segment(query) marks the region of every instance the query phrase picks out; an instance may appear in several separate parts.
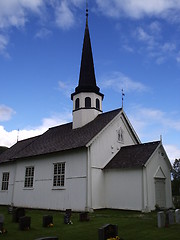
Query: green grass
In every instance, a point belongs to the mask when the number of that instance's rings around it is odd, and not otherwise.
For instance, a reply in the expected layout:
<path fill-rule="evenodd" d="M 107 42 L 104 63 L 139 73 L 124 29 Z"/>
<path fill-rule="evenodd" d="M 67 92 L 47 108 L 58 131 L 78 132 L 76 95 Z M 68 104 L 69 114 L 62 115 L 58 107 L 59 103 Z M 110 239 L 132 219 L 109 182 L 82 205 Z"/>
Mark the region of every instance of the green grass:
<path fill-rule="evenodd" d="M 12 215 L 8 213 L 7 207 L 0 206 L 0 214 L 4 214 L 5 218 L 4 227 L 8 230 L 7 234 L 0 235 L 0 239 L 7 240 L 33 240 L 40 237 L 47 236 L 58 236 L 60 240 L 98 240 L 98 228 L 99 228 L 108 223 L 118 225 L 118 230 L 119 236 L 126 240 L 172 240 L 180 239 L 180 224 L 171 225 L 170 227 L 166 228 L 159 229 L 157 226 L 157 214 L 156 212 L 145 214 L 138 212 L 127 211 L 111 210 L 98 210 L 90 214 L 90 222 L 79 222 L 79 213 L 73 213 L 71 219 L 74 225 L 67 225 L 63 223 L 63 219 L 64 213 L 57 211 L 34 210 L 26 209 L 26 215 L 31 217 L 31 226 L 30 230 L 26 231 L 20 231 L 19 228 L 18 223 L 12 223 Z M 43 215 L 53 215 L 54 227 L 48 228 L 42 228 L 42 219 Z"/>

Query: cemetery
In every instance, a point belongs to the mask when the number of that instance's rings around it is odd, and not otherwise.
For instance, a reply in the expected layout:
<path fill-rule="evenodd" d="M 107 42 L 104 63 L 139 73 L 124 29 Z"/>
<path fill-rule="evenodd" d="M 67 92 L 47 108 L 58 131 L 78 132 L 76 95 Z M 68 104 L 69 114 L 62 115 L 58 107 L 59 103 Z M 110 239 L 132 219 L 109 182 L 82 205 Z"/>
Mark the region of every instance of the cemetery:
<path fill-rule="evenodd" d="M 157 240 L 166 239 L 179 239 L 180 233 L 180 210 L 155 211 L 150 213 L 144 213 L 136 211 L 114 210 L 107 209 L 103 210 L 97 210 L 91 213 L 85 212 L 72 212 L 70 208 L 65 211 L 38 210 L 19 208 L 15 208 L 11 211 L 8 210 L 7 206 L 0 206 L 0 222 L 1 232 L 4 228 L 5 232 L 0 233 L 0 239 L 13 240 L 11 239 L 18 240 L 22 239 L 31 240 L 68 240 L 72 239 L 79 240 L 124 240 L 159 239 Z"/>

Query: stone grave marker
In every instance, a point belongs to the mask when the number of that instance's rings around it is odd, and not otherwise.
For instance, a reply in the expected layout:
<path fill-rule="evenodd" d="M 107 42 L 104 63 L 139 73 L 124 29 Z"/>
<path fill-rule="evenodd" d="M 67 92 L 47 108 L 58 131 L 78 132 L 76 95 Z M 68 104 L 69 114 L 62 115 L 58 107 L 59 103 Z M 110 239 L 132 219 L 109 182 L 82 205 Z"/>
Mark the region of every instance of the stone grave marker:
<path fill-rule="evenodd" d="M 26 216 L 25 215 L 25 209 L 23 208 L 16 208 L 14 209 L 13 210 L 13 215 L 12 213 L 13 222 L 19 222 L 20 217 Z"/>
<path fill-rule="evenodd" d="M 88 212 L 84 212 L 79 214 L 79 219 L 81 222 L 85 221 L 89 221 L 90 220 L 88 214 Z"/>
<path fill-rule="evenodd" d="M 165 215 L 163 211 L 161 211 L 157 213 L 158 229 L 159 228 L 165 227 Z"/>
<path fill-rule="evenodd" d="M 176 209 L 175 211 L 175 215 L 176 223 L 180 224 L 180 209 Z"/>
<path fill-rule="evenodd" d="M 67 224 L 72 224 L 71 219 L 72 212 L 71 209 L 66 209 L 66 211 L 64 217 L 64 223 Z"/>
<path fill-rule="evenodd" d="M 53 223 L 53 216 L 47 215 L 45 216 L 43 216 L 43 227 L 48 227 L 52 225 Z"/>
<path fill-rule="evenodd" d="M 2 214 L 0 214 L 0 231 L 4 230 L 3 229 L 4 221 L 4 215 Z"/>
<path fill-rule="evenodd" d="M 20 217 L 19 220 L 19 229 L 22 230 L 29 230 L 30 229 L 31 221 L 31 217 L 27 216 L 22 216 L 24 217 Z"/>
<path fill-rule="evenodd" d="M 107 240 L 109 238 L 116 238 L 114 237 L 118 236 L 118 226 L 116 225 L 111 224 L 107 224 L 98 229 L 98 232 L 99 240 Z"/>
<path fill-rule="evenodd" d="M 168 210 L 166 213 L 167 221 L 168 219 L 168 224 L 171 225 L 175 223 L 175 211 L 173 210 Z"/>

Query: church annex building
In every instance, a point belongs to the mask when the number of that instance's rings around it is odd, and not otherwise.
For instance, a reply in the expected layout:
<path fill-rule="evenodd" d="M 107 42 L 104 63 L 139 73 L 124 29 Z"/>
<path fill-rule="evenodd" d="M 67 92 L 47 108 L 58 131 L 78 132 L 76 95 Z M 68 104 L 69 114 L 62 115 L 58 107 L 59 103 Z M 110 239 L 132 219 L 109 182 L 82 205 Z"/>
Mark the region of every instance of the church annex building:
<path fill-rule="evenodd" d="M 117 109 L 104 113 L 102 111 L 102 102 L 104 97 L 96 83 L 93 59 L 88 23 L 88 13 L 86 19 L 86 23 L 82 53 L 79 83 L 71 97 L 73 104 L 73 122 L 50 128 L 42 135 L 20 141 L 0 154 L 0 204 L 31 208 L 53 209 L 60 210 L 71 209 L 74 211 L 90 211 L 94 209 L 106 208 L 123 209 L 145 211 L 150 211 L 155 209 L 155 205 L 165 208 L 172 208 L 171 179 L 170 173 L 171 167 L 170 162 L 161 141 L 142 143 L 141 142 L 122 108 Z"/>

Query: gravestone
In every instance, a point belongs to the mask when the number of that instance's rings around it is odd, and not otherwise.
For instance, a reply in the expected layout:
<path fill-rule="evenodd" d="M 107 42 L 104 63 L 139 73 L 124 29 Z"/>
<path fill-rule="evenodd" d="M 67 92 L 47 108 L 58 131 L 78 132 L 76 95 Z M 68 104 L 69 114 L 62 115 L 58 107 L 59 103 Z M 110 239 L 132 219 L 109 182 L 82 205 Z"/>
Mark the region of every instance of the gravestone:
<path fill-rule="evenodd" d="M 59 240 L 59 238 L 57 237 L 41 237 L 43 238 L 34 239 L 37 240 Z"/>
<path fill-rule="evenodd" d="M 98 229 L 98 232 L 99 240 L 107 240 L 109 238 L 116 238 L 114 237 L 118 236 L 118 227 L 117 225 L 107 224 Z"/>
<path fill-rule="evenodd" d="M 85 221 L 89 221 L 90 220 L 87 212 L 84 212 L 79 214 L 79 219 L 81 222 Z"/>
<path fill-rule="evenodd" d="M 175 215 L 176 223 L 180 224 L 180 209 L 176 209 L 175 211 Z"/>
<path fill-rule="evenodd" d="M 19 222 L 20 217 L 26 216 L 25 215 L 25 209 L 23 208 L 16 208 L 12 210 L 14 211 L 13 212 L 12 219 L 13 217 L 13 222 Z"/>
<path fill-rule="evenodd" d="M 8 207 L 8 213 L 11 214 L 13 213 L 13 207 L 14 206 L 10 205 Z"/>
<path fill-rule="evenodd" d="M 2 233 L 4 222 L 4 215 L 0 214 L 0 230 Z"/>
<path fill-rule="evenodd" d="M 45 216 L 43 216 L 43 227 L 49 227 L 51 223 L 52 225 L 53 223 L 53 216 L 47 215 Z"/>
<path fill-rule="evenodd" d="M 24 217 L 20 217 L 19 220 L 19 229 L 22 230 L 29 230 L 30 229 L 31 221 L 31 217 L 27 216 L 22 216 Z"/>
<path fill-rule="evenodd" d="M 169 225 L 171 225 L 175 223 L 175 211 L 173 210 L 168 210 L 166 213 L 167 220 Z"/>
<path fill-rule="evenodd" d="M 159 228 L 165 227 L 165 215 L 163 211 L 161 211 L 157 213 L 158 229 Z"/>
<path fill-rule="evenodd" d="M 66 209 L 66 211 L 64 217 L 64 223 L 67 224 L 72 224 L 71 219 L 72 212 L 71 209 Z"/>

